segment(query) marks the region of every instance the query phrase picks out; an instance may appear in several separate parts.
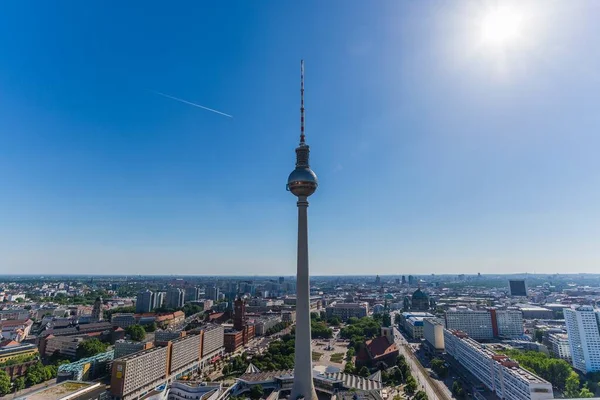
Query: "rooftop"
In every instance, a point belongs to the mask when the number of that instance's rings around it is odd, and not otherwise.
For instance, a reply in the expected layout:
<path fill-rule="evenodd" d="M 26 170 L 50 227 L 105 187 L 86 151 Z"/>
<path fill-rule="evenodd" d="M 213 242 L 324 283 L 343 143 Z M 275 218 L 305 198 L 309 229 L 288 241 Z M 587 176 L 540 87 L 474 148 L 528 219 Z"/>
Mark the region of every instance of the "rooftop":
<path fill-rule="evenodd" d="M 39 390 L 24 396 L 18 397 L 17 400 L 51 400 L 72 399 L 76 399 L 78 395 L 90 393 L 94 391 L 100 392 L 105 390 L 105 387 L 99 383 L 74 381 L 65 381 Z"/>

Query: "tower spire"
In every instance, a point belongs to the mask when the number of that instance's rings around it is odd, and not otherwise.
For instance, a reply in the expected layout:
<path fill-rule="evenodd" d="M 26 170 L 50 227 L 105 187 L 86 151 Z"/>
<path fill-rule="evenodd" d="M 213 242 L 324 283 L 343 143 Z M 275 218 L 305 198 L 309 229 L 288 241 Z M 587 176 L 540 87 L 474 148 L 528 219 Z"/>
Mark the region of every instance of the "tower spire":
<path fill-rule="evenodd" d="M 304 62 L 305 61 L 301 60 L 301 91 L 300 89 L 301 97 L 301 109 L 300 107 L 301 118 L 300 123 L 301 121 L 301 128 L 300 143 L 303 144 L 305 143 L 305 124 L 304 119 L 305 115 L 304 102 Z"/>

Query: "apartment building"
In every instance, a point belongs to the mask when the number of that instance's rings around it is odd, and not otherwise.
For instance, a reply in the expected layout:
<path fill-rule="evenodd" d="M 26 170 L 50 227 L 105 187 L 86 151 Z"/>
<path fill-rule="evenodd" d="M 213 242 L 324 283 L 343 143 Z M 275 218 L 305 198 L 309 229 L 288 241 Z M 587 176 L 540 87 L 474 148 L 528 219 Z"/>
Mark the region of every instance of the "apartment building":
<path fill-rule="evenodd" d="M 168 368 L 170 361 L 170 346 L 157 347 L 114 360 L 112 365 L 111 388 L 111 393 L 116 400 L 125 400 L 137 398 L 143 395 L 159 385 L 166 382 L 168 377 Z"/>
<path fill-rule="evenodd" d="M 600 311 L 590 306 L 579 306 L 572 308 L 564 308 L 564 313 L 565 321 L 567 328 L 573 367 L 583 373 L 600 371 L 600 330 L 599 326 L 600 320 Z"/>
<path fill-rule="evenodd" d="M 134 314 L 132 313 L 116 313 L 112 315 L 111 319 L 111 323 L 113 327 L 119 327 L 124 329 L 128 327 L 136 324 L 136 319 Z"/>
<path fill-rule="evenodd" d="M 484 345 L 470 338 L 463 332 L 444 329 L 444 339 L 446 351 L 451 356 L 501 399 L 512 400 L 545 400 L 554 398 L 551 384 L 534 374 L 520 367 L 518 363 L 503 355 L 495 353 Z"/>
<path fill-rule="evenodd" d="M 518 310 L 499 310 L 492 308 L 481 310 L 474 310 L 464 307 L 457 307 L 446 311 L 445 318 L 446 329 L 459 330 L 467 333 L 472 339 L 481 340 L 490 340 L 497 337 L 508 338 L 518 338 L 524 334 L 522 313 Z"/>
<path fill-rule="evenodd" d="M 405 312 L 400 314 L 400 325 L 409 336 L 414 339 L 419 339 L 424 337 L 424 319 L 430 318 L 434 318 L 433 314 L 425 312 Z"/>
<path fill-rule="evenodd" d="M 566 360 L 571 363 L 572 358 L 570 346 L 567 334 L 563 333 L 552 333 L 548 335 L 548 345 L 549 352 L 554 356 Z"/>

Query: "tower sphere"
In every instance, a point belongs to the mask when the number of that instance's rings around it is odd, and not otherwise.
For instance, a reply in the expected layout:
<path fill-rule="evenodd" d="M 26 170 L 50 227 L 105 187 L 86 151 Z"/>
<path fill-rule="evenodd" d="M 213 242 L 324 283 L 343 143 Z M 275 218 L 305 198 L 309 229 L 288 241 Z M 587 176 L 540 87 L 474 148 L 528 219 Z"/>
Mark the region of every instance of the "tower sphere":
<path fill-rule="evenodd" d="M 288 182 L 287 186 L 289 191 L 293 194 L 298 197 L 303 196 L 309 196 L 313 194 L 317 188 L 318 184 L 318 180 L 316 174 L 309 168 L 298 167 L 292 171 L 288 178 Z"/>

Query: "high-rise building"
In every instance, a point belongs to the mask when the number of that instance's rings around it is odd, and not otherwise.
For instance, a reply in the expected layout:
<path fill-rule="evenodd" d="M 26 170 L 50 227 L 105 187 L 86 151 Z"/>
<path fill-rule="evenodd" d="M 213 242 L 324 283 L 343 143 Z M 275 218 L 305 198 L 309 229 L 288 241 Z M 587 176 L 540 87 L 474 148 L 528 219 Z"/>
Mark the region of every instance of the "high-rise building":
<path fill-rule="evenodd" d="M 184 301 L 185 291 L 182 289 L 174 287 L 170 287 L 167 291 L 166 295 L 166 299 L 165 303 L 167 308 L 178 308 L 183 307 Z"/>
<path fill-rule="evenodd" d="M 154 298 L 154 293 L 147 289 L 141 291 L 137 294 L 136 303 L 136 313 L 146 313 L 151 312 L 154 306 L 155 299 Z"/>
<path fill-rule="evenodd" d="M 288 177 L 287 189 L 298 198 L 297 205 L 298 209 L 297 286 L 296 315 L 295 366 L 293 387 L 291 393 L 291 398 L 296 399 L 301 397 L 307 400 L 316 400 L 317 396 L 313 382 L 311 336 L 310 305 L 309 269 L 308 248 L 308 223 L 307 219 L 308 197 L 316 191 L 318 183 L 315 173 L 310 169 L 309 158 L 310 150 L 305 141 L 304 122 L 304 64 L 302 60 L 301 65 L 301 126 L 300 143 L 296 150 L 296 167 Z"/>
<path fill-rule="evenodd" d="M 446 353 L 450 355 L 489 389 L 497 394 L 500 399 L 521 400 L 545 400 L 554 398 L 551 384 L 538 376 L 520 367 L 518 363 L 501 354 L 497 354 L 469 337 L 463 332 L 458 331 L 444 330 L 444 341 Z"/>
<path fill-rule="evenodd" d="M 233 325 L 234 329 L 239 330 L 243 330 L 245 325 L 245 319 L 246 305 L 244 299 L 239 298 L 234 301 L 234 320 Z"/>
<path fill-rule="evenodd" d="M 548 336 L 548 348 L 551 354 L 556 357 L 572 362 L 571 351 L 569 342 L 567 334 L 561 333 L 550 333 Z"/>
<path fill-rule="evenodd" d="M 442 322 L 435 318 L 423 318 L 423 335 L 425 339 L 427 345 L 435 352 L 444 352 L 444 328 Z"/>
<path fill-rule="evenodd" d="M 409 275 L 408 278 L 408 284 L 410 285 L 414 285 L 416 282 L 416 278 L 411 275 Z"/>
<path fill-rule="evenodd" d="M 401 280 L 401 284 L 404 285 L 406 284 L 406 276 L 403 275 Z"/>
<path fill-rule="evenodd" d="M 573 308 L 566 308 L 563 310 L 567 329 L 573 367 L 583 373 L 600 371 L 600 331 L 599 327 L 600 319 L 600 311 L 593 308 L 594 307 L 584 305 Z"/>
<path fill-rule="evenodd" d="M 278 282 L 280 283 L 278 284 L 283 284 L 284 282 L 284 277 L 279 277 Z"/>
<path fill-rule="evenodd" d="M 210 286 L 206 288 L 205 294 L 205 298 L 210 300 L 217 301 L 219 297 L 219 291 L 218 287 L 214 286 Z"/>
<path fill-rule="evenodd" d="M 527 296 L 527 291 L 525 282 L 522 278 L 518 280 L 509 280 L 509 287 L 510 295 L 512 296 L 523 297 Z"/>
<path fill-rule="evenodd" d="M 188 287 L 186 288 L 185 289 L 185 296 L 184 298 L 185 302 L 197 301 L 199 297 L 199 289 L 196 287 Z"/>
<path fill-rule="evenodd" d="M 154 302 L 153 309 L 156 308 L 160 308 L 164 306 L 165 298 L 165 292 L 155 292 L 154 295 Z"/>
<path fill-rule="evenodd" d="M 101 297 L 97 297 L 94 303 L 91 316 L 93 322 L 98 322 L 103 320 L 102 302 L 102 298 Z"/>

